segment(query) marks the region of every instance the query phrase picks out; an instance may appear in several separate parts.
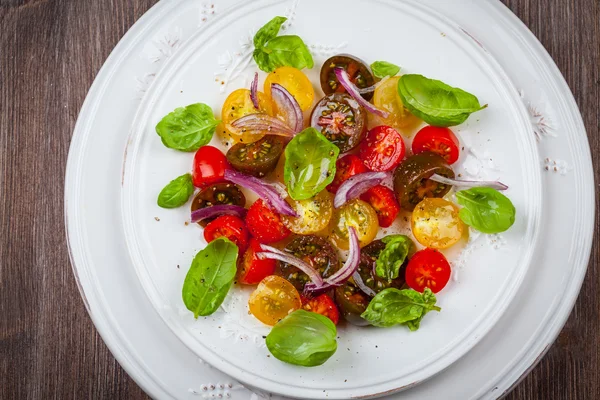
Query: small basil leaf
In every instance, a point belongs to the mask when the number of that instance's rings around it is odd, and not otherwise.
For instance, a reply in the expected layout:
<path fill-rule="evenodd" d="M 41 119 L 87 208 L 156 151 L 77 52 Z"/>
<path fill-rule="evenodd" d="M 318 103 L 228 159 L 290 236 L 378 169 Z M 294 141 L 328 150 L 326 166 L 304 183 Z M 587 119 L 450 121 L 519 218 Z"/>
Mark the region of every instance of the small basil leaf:
<path fill-rule="evenodd" d="M 194 187 L 191 174 L 187 173 L 173 180 L 163 188 L 159 194 L 157 202 L 158 205 L 163 208 L 176 208 L 185 204 L 193 193 L 194 191 Z"/>
<path fill-rule="evenodd" d="M 211 140 L 216 127 L 221 122 L 215 119 L 211 108 L 205 104 L 197 103 L 182 108 L 178 108 L 164 117 L 156 126 L 156 131 L 166 147 L 182 151 L 195 151 L 202 146 L 207 144 Z"/>
<path fill-rule="evenodd" d="M 308 48 L 301 38 L 295 35 L 289 35 L 287 36 L 279 36 L 269 41 L 264 48 L 264 52 L 268 53 L 270 65 L 275 69 L 282 66 L 290 66 L 299 69 L 307 68 L 310 69 L 315 65 L 311 54 Z"/>
<path fill-rule="evenodd" d="M 276 37 L 278 34 L 282 25 L 287 19 L 286 17 L 276 16 L 270 21 L 258 30 L 254 37 L 253 42 L 256 49 L 260 49 L 270 40 Z"/>
<path fill-rule="evenodd" d="M 339 148 L 333 144 L 323 135 L 313 128 L 307 128 L 299 134 L 295 136 L 287 146 L 285 150 L 284 180 L 291 198 L 295 200 L 303 200 L 311 198 L 323 190 L 333 181 L 336 171 L 336 161 L 339 154 Z"/>
<path fill-rule="evenodd" d="M 297 310 L 287 316 L 273 327 L 266 339 L 267 347 L 274 357 L 284 362 L 296 365 L 308 367 L 322 365 L 337 351 L 337 343 L 336 338 L 337 332 L 336 327 L 330 319 L 322 315 L 304 310 Z"/>
<path fill-rule="evenodd" d="M 478 187 L 460 191 L 456 193 L 457 202 L 464 207 L 460 211 L 459 215 L 463 222 L 483 233 L 489 234 L 500 233 L 509 229 L 515 222 L 516 209 L 510 200 L 504 195 L 495 189 L 486 187 Z"/>
<path fill-rule="evenodd" d="M 184 281 L 182 292 L 183 301 L 188 310 L 194 313 L 195 318 L 212 314 L 219 308 L 231 287 L 237 271 L 236 266 L 238 255 L 238 247 L 226 238 L 222 237 L 209 243 L 206 248 L 200 251 L 195 257 Z"/>
<path fill-rule="evenodd" d="M 377 61 L 371 64 L 371 69 L 374 75 L 379 78 L 383 78 L 389 76 L 395 76 L 400 71 L 400 67 L 394 64 L 384 61 Z"/>
<path fill-rule="evenodd" d="M 488 105 L 481 106 L 477 97 L 467 92 L 457 88 L 454 88 L 440 81 L 427 78 L 421 75 L 413 75 L 409 74 L 401 77 L 398 84 L 398 92 L 405 107 L 413 114 L 433 126 L 444 127 L 459 125 L 466 121 L 470 114 L 483 109 Z"/>
<path fill-rule="evenodd" d="M 411 331 L 417 330 L 423 317 L 430 311 L 442 311 L 439 307 L 435 306 L 436 300 L 435 296 L 428 287 L 425 289 L 423 294 L 411 289 L 404 290 L 400 290 L 393 288 L 388 288 L 378 293 L 371 301 L 365 312 L 360 316 L 375 326 L 382 327 L 389 327 L 400 324 L 407 325 Z"/>
<path fill-rule="evenodd" d="M 406 259 L 411 249 L 414 245 L 411 239 L 404 235 L 391 235 L 382 239 L 382 242 L 386 244 L 385 249 L 381 251 L 377 260 L 376 261 L 376 275 L 381 278 L 386 279 L 390 281 L 394 279 L 398 278 L 399 272 L 402 265 Z"/>

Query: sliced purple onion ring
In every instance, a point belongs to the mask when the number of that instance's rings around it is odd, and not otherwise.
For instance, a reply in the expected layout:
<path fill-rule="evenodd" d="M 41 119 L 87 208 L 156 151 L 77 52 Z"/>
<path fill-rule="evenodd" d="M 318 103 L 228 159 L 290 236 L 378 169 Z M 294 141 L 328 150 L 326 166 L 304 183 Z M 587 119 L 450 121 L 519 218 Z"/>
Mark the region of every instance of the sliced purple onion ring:
<path fill-rule="evenodd" d="M 307 274 L 315 286 L 319 287 L 323 286 L 323 280 L 318 271 L 314 269 L 311 265 L 300 259 L 287 253 L 267 245 L 261 244 L 261 248 L 265 252 L 257 253 L 257 258 L 262 259 L 266 258 L 281 261 L 299 268 L 303 272 Z"/>
<path fill-rule="evenodd" d="M 442 176 L 438 174 L 433 174 L 429 179 L 439 183 L 464 188 L 487 187 L 502 191 L 506 190 L 510 187 L 498 181 L 480 181 L 460 180 L 452 179 Z"/>
<path fill-rule="evenodd" d="M 244 133 L 257 134 L 268 134 L 289 137 L 293 137 L 296 132 L 283 123 L 281 120 L 263 113 L 257 113 L 244 116 L 232 122 L 227 127 L 234 131 L 240 131 Z"/>
<path fill-rule="evenodd" d="M 348 201 L 357 198 L 371 188 L 380 184 L 385 180 L 388 179 L 390 174 L 386 172 L 367 172 L 353 176 L 341 184 L 334 198 L 334 207 L 339 208 Z"/>
<path fill-rule="evenodd" d="M 243 207 L 235 205 L 227 205 L 223 204 L 209 207 L 201 208 L 192 212 L 191 215 L 191 222 L 194 223 L 198 222 L 215 217 L 223 215 L 233 215 L 242 218 L 246 217 L 247 210 Z"/>
<path fill-rule="evenodd" d="M 255 74 L 251 87 L 250 93 L 251 99 L 255 108 L 255 109 L 259 110 L 259 104 L 257 92 L 258 92 L 258 73 L 255 73 Z"/>
<path fill-rule="evenodd" d="M 271 96 L 276 105 L 277 109 L 282 115 L 288 126 L 298 133 L 303 130 L 304 122 L 304 118 L 302 110 L 299 104 L 292 94 L 280 84 L 275 83 L 271 85 Z"/>
<path fill-rule="evenodd" d="M 352 276 L 353 279 L 358 288 L 362 291 L 369 296 L 374 297 L 376 294 L 376 292 L 366 285 L 362 279 L 362 278 L 357 270 Z"/>
<path fill-rule="evenodd" d="M 370 112 L 379 116 L 386 119 L 389 115 L 389 113 L 383 110 L 378 109 L 374 105 L 363 98 L 358 88 L 352 83 L 348 74 L 344 69 L 340 67 L 336 67 L 334 71 L 339 82 L 354 99 L 361 105 Z"/>
<path fill-rule="evenodd" d="M 276 189 L 270 185 L 265 183 L 256 177 L 246 175 L 230 169 L 226 169 L 224 176 L 225 180 L 229 181 L 246 188 L 254 192 L 277 212 L 283 215 L 297 217 L 298 215 L 292 207 L 281 197 Z"/>

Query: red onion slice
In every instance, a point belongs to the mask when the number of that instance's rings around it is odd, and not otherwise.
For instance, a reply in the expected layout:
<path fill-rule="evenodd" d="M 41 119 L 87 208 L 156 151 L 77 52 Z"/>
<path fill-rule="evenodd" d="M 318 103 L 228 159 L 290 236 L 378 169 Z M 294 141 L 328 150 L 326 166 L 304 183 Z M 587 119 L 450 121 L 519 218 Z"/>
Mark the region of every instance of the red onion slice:
<path fill-rule="evenodd" d="M 289 137 L 293 137 L 296 132 L 288 127 L 283 122 L 276 118 L 263 113 L 257 113 L 244 116 L 232 122 L 228 127 L 230 129 L 234 131 L 240 131 L 244 133 L 257 134 L 268 134 Z"/>
<path fill-rule="evenodd" d="M 362 291 L 369 296 L 374 297 L 376 294 L 376 292 L 366 285 L 362 279 L 362 278 L 357 270 L 352 276 L 353 279 L 358 288 Z"/>
<path fill-rule="evenodd" d="M 308 275 L 314 285 L 320 288 L 323 284 L 323 280 L 318 271 L 313 268 L 312 266 L 300 259 L 287 253 L 267 245 L 261 244 L 261 247 L 265 252 L 257 253 L 257 257 L 261 259 L 267 258 L 281 261 L 296 267 Z"/>
<path fill-rule="evenodd" d="M 433 181 L 448 185 L 464 188 L 485 187 L 489 187 L 498 190 L 503 191 L 508 189 L 508 186 L 498 181 L 478 181 L 460 180 L 452 179 L 442 176 L 438 174 L 433 174 L 429 179 L 433 180 Z"/>
<path fill-rule="evenodd" d="M 368 172 L 356 175 L 355 175 L 350 178 L 341 184 L 334 198 L 334 207 L 339 208 L 348 201 L 357 198 L 371 188 L 380 184 L 389 177 L 390 174 L 386 172 Z"/>
<path fill-rule="evenodd" d="M 251 85 L 250 95 L 255 109 L 259 110 L 259 104 L 257 92 L 258 92 L 258 73 L 255 73 L 254 79 Z"/>
<path fill-rule="evenodd" d="M 370 112 L 386 119 L 389 115 L 389 113 L 383 110 L 378 109 L 372 104 L 363 98 L 359 90 L 351 81 L 349 76 L 345 70 L 340 67 L 336 67 L 334 71 L 339 82 L 354 99 L 361 105 Z"/>
<path fill-rule="evenodd" d="M 271 96 L 273 99 L 279 112 L 287 123 L 287 125 L 297 133 L 303 130 L 304 123 L 304 119 L 302 110 L 299 104 L 292 94 L 280 84 L 275 83 L 271 85 Z"/>
<path fill-rule="evenodd" d="M 216 206 L 207 207 L 196 210 L 191 213 L 191 222 L 193 223 L 219 216 L 224 215 L 233 215 L 242 218 L 246 217 L 247 210 L 243 207 L 235 205 L 214 205 Z"/>
<path fill-rule="evenodd" d="M 283 215 L 297 217 L 298 215 L 292 207 L 281 197 L 276 189 L 270 185 L 263 182 L 259 179 L 255 177 L 246 175 L 230 169 L 226 169 L 224 176 L 225 180 L 235 183 L 252 191 L 271 206 L 274 210 Z"/>

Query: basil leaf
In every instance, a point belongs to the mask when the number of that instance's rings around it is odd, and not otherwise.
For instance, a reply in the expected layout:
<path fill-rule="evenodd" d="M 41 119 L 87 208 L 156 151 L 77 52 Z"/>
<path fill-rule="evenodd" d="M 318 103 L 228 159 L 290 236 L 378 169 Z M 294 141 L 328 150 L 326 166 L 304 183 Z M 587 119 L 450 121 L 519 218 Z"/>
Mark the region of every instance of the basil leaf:
<path fill-rule="evenodd" d="M 382 242 L 386 244 L 385 249 L 381 251 L 376 261 L 376 275 L 381 278 L 386 279 L 390 281 L 394 279 L 398 278 L 400 269 L 407 257 L 413 245 L 414 245 L 412 241 L 408 236 L 402 235 L 391 235 L 382 239 Z"/>
<path fill-rule="evenodd" d="M 296 365 L 308 367 L 322 365 L 337 351 L 337 343 L 336 338 L 337 332 L 336 327 L 330 319 L 322 315 L 300 309 L 290 314 L 274 326 L 266 339 L 266 346 L 274 357 L 284 362 Z"/>
<path fill-rule="evenodd" d="M 254 37 L 253 42 L 256 49 L 260 49 L 270 40 L 276 37 L 278 34 L 282 25 L 287 19 L 286 17 L 276 16 L 270 21 L 257 31 Z"/>
<path fill-rule="evenodd" d="M 464 207 L 460 211 L 459 215 L 463 222 L 481 232 L 489 234 L 500 233 L 509 229 L 515 222 L 516 209 L 510 200 L 504 195 L 495 189 L 486 187 L 478 187 L 460 191 L 456 193 L 457 202 Z"/>
<path fill-rule="evenodd" d="M 389 327 L 400 324 L 407 325 L 411 331 L 417 330 L 423 317 L 430 311 L 442 311 L 439 307 L 435 306 L 436 298 L 432 291 L 427 287 L 422 294 L 411 289 L 404 290 L 400 290 L 393 288 L 388 288 L 378 293 L 371 301 L 365 312 L 360 316 L 375 326 L 382 327 Z"/>
<path fill-rule="evenodd" d="M 413 114 L 433 126 L 444 127 L 459 125 L 466 121 L 470 114 L 483 109 L 488 105 L 481 106 L 477 97 L 467 92 L 457 88 L 454 88 L 440 81 L 427 78 L 421 75 L 404 75 L 399 79 L 398 88 L 398 92 L 405 107 Z"/>
<path fill-rule="evenodd" d="M 183 108 L 178 108 L 164 117 L 156 126 L 156 131 L 161 138 L 164 145 L 169 148 L 184 151 L 195 151 L 210 142 L 217 126 L 221 122 L 215 119 L 211 108 L 205 104 L 200 103 L 196 103 Z"/>
<path fill-rule="evenodd" d="M 219 308 L 231 287 L 237 271 L 236 266 L 238 255 L 238 247 L 226 238 L 221 237 L 208 244 L 206 248 L 200 251 L 195 257 L 184 281 L 182 292 L 183 301 L 188 310 L 192 311 L 195 317 L 211 315 Z"/>
<path fill-rule="evenodd" d="M 394 64 L 384 61 L 377 61 L 371 64 L 371 69 L 374 75 L 379 78 L 383 78 L 389 76 L 395 76 L 400 71 L 400 67 Z"/>
<path fill-rule="evenodd" d="M 339 153 L 338 147 L 333 144 L 323 135 L 313 128 L 307 128 L 299 134 L 294 137 L 286 147 L 285 152 L 284 180 L 291 198 L 295 200 L 303 200 L 311 198 L 323 190 L 332 182 L 335 176 L 336 168 L 335 164 Z"/>
<path fill-rule="evenodd" d="M 157 202 L 158 205 L 163 208 L 176 208 L 185 204 L 193 193 L 194 191 L 194 187 L 191 174 L 187 173 L 173 180 L 163 188 L 159 194 Z"/>

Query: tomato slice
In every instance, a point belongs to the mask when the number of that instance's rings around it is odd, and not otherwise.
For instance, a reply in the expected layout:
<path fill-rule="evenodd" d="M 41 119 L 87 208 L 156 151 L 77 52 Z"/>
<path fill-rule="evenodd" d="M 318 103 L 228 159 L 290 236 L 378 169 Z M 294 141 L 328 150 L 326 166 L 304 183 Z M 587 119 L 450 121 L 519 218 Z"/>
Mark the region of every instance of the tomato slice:
<path fill-rule="evenodd" d="M 412 150 L 414 154 L 418 154 L 427 151 L 435 153 L 441 156 L 450 164 L 455 163 L 458 159 L 460 154 L 459 149 L 459 141 L 455 134 L 448 128 L 428 126 L 420 130 L 416 135 L 412 144 Z"/>
<path fill-rule="evenodd" d="M 293 67 L 284 66 L 276 69 L 268 75 L 264 83 L 264 93 L 270 96 L 271 92 L 271 85 L 277 83 L 283 86 L 298 102 L 303 111 L 310 109 L 313 103 L 315 94 L 314 89 L 311 82 L 303 72 Z"/>
<path fill-rule="evenodd" d="M 343 157 L 339 158 L 336 163 L 336 172 L 335 177 L 332 183 L 327 186 L 327 190 L 333 193 L 337 192 L 340 185 L 351 177 L 358 174 L 363 173 L 368 171 L 359 157 L 355 155 L 349 154 Z"/>
<path fill-rule="evenodd" d="M 238 246 L 240 254 L 244 252 L 248 247 L 249 235 L 248 230 L 241 219 L 238 217 L 230 215 L 223 215 L 208 224 L 204 230 L 204 238 L 208 243 L 220 237 L 225 237 Z"/>
<path fill-rule="evenodd" d="M 238 282 L 242 284 L 249 285 L 257 284 L 266 277 L 273 274 L 277 265 L 277 261 L 270 259 L 259 259 L 255 254 L 262 252 L 261 246 L 259 241 L 253 238 L 250 241 L 249 246 L 241 260 L 241 261 L 238 265 Z"/>
<path fill-rule="evenodd" d="M 246 218 L 246 223 L 250 233 L 261 242 L 266 244 L 280 241 L 288 237 L 292 233 L 284 224 L 280 215 L 265 204 L 260 198 L 249 208 Z"/>
<path fill-rule="evenodd" d="M 303 305 L 302 308 L 308 311 L 317 313 L 327 317 L 332 320 L 333 323 L 337 325 L 340 316 L 338 308 L 332 298 L 326 294 L 322 294 L 317 297 L 310 299 L 302 297 L 302 301 Z"/>
<path fill-rule="evenodd" d="M 361 144 L 359 150 L 359 156 L 366 167 L 373 171 L 389 171 L 397 167 L 403 159 L 406 151 L 404 142 L 399 132 L 393 128 L 388 126 L 383 125 L 371 129 L 367 134 L 365 139 Z"/>
<path fill-rule="evenodd" d="M 387 187 L 379 185 L 370 189 L 361 196 L 361 200 L 362 200 L 371 205 L 377 214 L 380 227 L 386 228 L 391 226 L 395 220 L 400 210 L 400 206 L 397 201 L 395 193 Z"/>
<path fill-rule="evenodd" d="M 263 323 L 273 326 L 291 312 L 300 308 L 302 306 L 300 295 L 294 286 L 286 280 L 278 276 L 272 275 L 263 279 L 251 295 L 248 302 L 250 313 Z"/>
<path fill-rule="evenodd" d="M 193 184 L 197 187 L 201 188 L 211 184 L 224 181 L 224 176 L 225 170 L 229 168 L 228 162 L 224 154 L 218 149 L 212 146 L 202 146 L 196 153 L 194 157 L 192 172 Z"/>
<path fill-rule="evenodd" d="M 436 250 L 427 248 L 416 253 L 410 260 L 407 266 L 405 275 L 408 286 L 413 289 L 419 292 L 423 292 L 425 288 L 430 288 L 432 292 L 437 293 L 443 289 L 447 284 L 451 275 L 451 269 L 450 265 L 442 253 Z"/>

